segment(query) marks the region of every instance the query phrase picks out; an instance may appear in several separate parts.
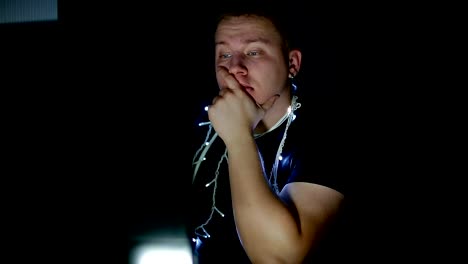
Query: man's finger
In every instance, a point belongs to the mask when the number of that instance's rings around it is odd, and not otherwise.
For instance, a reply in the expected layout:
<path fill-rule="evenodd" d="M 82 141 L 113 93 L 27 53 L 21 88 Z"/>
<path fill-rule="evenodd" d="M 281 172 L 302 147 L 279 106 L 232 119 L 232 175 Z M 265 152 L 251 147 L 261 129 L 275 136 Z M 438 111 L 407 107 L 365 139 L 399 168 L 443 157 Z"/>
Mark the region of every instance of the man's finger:
<path fill-rule="evenodd" d="M 218 94 L 219 96 L 223 96 L 224 95 L 228 92 L 227 88 L 221 88 Z"/>
<path fill-rule="evenodd" d="M 219 67 L 217 68 L 217 72 L 218 74 L 220 79 L 224 81 L 225 87 L 221 87 L 221 88 L 240 89 L 241 89 L 242 86 L 239 83 L 234 77 L 234 76 L 229 73 L 228 70 L 223 67 Z"/>

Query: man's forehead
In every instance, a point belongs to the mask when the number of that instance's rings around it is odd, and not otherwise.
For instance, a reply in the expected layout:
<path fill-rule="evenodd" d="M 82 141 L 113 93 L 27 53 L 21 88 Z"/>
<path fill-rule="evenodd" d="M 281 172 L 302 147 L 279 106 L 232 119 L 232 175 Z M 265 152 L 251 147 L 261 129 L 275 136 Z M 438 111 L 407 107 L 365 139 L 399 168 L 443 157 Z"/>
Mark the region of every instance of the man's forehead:
<path fill-rule="evenodd" d="M 234 17 L 226 17 L 218 24 L 217 31 L 224 30 L 240 30 L 246 28 L 257 28 L 263 30 L 269 30 L 267 29 L 275 30 L 275 29 L 271 21 L 266 18 L 257 16 L 238 16 Z"/>
<path fill-rule="evenodd" d="M 268 43 L 273 41 L 280 36 L 271 23 L 269 23 L 266 19 L 263 21 L 259 20 L 245 19 L 240 18 L 239 20 L 234 20 L 232 21 L 228 20 L 220 23 L 217 29 L 215 36 L 215 42 L 221 44 L 228 41 L 236 39 L 245 42 L 263 42 Z"/>

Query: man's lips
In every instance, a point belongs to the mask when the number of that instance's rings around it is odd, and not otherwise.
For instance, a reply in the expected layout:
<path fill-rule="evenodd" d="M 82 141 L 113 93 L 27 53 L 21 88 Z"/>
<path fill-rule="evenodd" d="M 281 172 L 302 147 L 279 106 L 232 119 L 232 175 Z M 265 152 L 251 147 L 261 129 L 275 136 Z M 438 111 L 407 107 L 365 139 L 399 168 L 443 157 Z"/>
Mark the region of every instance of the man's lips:
<path fill-rule="evenodd" d="M 250 93 L 248 94 L 252 95 L 252 93 L 254 90 L 252 87 L 248 86 L 242 86 L 245 92 Z"/>
<path fill-rule="evenodd" d="M 254 89 L 250 86 L 246 84 L 240 83 L 239 83 L 243 88 L 244 90 L 249 91 L 249 90 L 251 91 Z"/>
<path fill-rule="evenodd" d="M 236 78 L 236 79 L 241 87 L 242 87 L 242 89 L 250 94 L 254 91 L 254 88 L 247 83 L 239 80 L 239 79 Z"/>

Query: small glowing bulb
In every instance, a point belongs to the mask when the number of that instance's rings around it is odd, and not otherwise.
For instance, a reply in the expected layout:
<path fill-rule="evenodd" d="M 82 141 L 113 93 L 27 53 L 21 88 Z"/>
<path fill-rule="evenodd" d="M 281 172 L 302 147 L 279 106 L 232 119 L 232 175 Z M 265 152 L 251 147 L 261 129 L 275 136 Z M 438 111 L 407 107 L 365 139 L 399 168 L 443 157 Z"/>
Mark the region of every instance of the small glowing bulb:
<path fill-rule="evenodd" d="M 210 122 L 202 122 L 197 125 L 202 126 L 210 124 Z"/>
<path fill-rule="evenodd" d="M 281 155 L 277 158 L 280 160 L 284 159 L 283 158 Z"/>
<path fill-rule="evenodd" d="M 215 183 L 215 179 L 213 179 L 213 180 L 205 185 L 205 187 L 206 187 L 210 186 L 214 181 Z"/>
<path fill-rule="evenodd" d="M 208 106 L 205 106 L 204 110 L 207 111 L 208 111 Z"/>
<path fill-rule="evenodd" d="M 223 218 L 225 215 L 215 207 L 214 208 Z"/>
<path fill-rule="evenodd" d="M 205 145 L 208 146 L 209 144 L 209 142 L 205 142 Z"/>

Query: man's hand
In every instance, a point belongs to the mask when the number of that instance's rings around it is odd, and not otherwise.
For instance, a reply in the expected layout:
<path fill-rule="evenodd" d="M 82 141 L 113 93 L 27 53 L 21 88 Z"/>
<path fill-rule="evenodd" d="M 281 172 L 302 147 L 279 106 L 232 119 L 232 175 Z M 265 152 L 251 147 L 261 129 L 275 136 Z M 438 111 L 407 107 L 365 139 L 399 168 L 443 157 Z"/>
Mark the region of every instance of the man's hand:
<path fill-rule="evenodd" d="M 209 105 L 208 114 L 209 118 L 218 135 L 227 143 L 231 141 L 235 141 L 239 137 L 251 136 L 253 130 L 278 98 L 278 95 L 273 96 L 263 104 L 259 105 L 250 94 L 246 92 L 243 86 L 223 67 L 218 67 L 217 72 L 220 83 L 220 93 L 213 99 L 211 107 Z"/>

